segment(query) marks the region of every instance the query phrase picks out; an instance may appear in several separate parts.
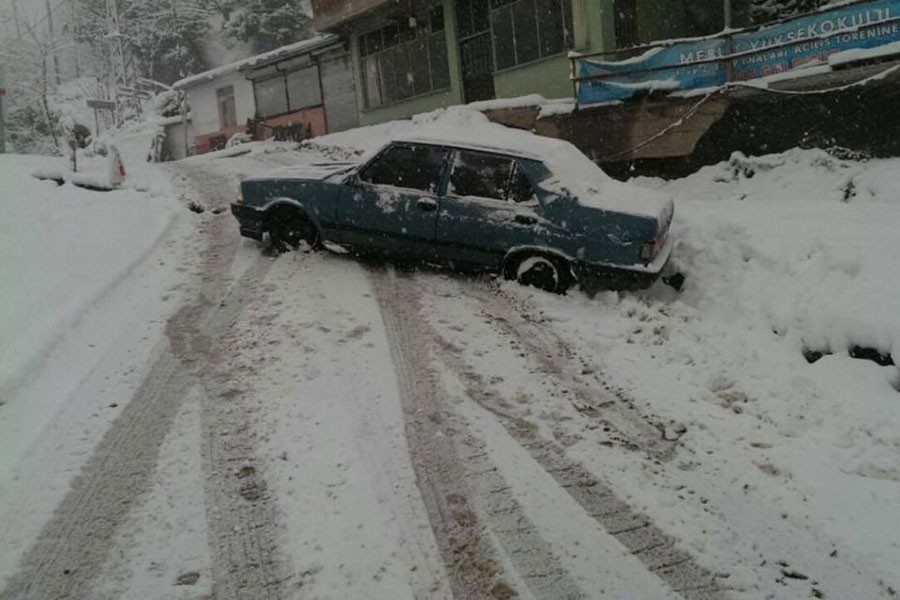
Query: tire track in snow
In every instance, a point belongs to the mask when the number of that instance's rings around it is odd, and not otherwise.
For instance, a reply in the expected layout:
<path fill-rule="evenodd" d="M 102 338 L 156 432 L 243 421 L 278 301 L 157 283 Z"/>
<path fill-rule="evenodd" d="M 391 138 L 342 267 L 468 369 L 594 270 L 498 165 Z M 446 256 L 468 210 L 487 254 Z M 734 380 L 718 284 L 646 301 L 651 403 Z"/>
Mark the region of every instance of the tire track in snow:
<path fill-rule="evenodd" d="M 111 425 L 56 510 L 0 594 L 2 600 L 66 598 L 89 598 L 118 529 L 125 523 L 130 510 L 148 492 L 158 463 L 160 448 L 190 389 L 205 379 L 201 359 L 215 359 L 208 353 L 216 336 L 232 324 L 257 281 L 266 274 L 272 262 L 260 256 L 230 287 L 225 275 L 241 242 L 230 223 L 212 219 L 200 226 L 203 240 L 200 282 L 194 302 L 188 302 L 169 320 L 166 330 L 170 345 L 160 349 L 136 393 Z M 223 419 L 220 397 L 206 398 L 204 403 L 205 463 L 207 467 L 208 516 L 217 596 L 225 598 L 281 598 L 277 583 L 284 580 L 274 556 L 272 542 L 279 528 L 272 506 L 262 492 L 249 502 L 246 488 L 264 490 L 265 483 L 253 473 L 242 471 L 244 481 L 237 483 L 227 474 L 234 461 L 253 453 L 238 415 Z M 172 168 L 185 174 L 203 198 L 212 204 L 221 203 L 231 189 L 228 178 L 181 165 Z M 222 431 L 236 431 L 227 443 Z"/>
<path fill-rule="evenodd" d="M 525 593 L 537 598 L 557 599 L 582 598 L 583 594 L 533 527 L 500 475 L 493 469 L 484 452 L 471 452 L 472 439 L 464 437 L 464 426 L 446 405 L 430 363 L 433 335 L 419 315 L 419 301 L 414 286 L 400 285 L 384 270 L 370 267 L 371 279 L 381 310 L 396 371 L 404 413 L 408 443 L 420 490 L 449 574 L 454 595 L 460 598 L 513 598 Z M 464 461 L 459 458 L 457 439 L 471 447 Z"/>
<path fill-rule="evenodd" d="M 285 588 L 289 578 L 285 561 L 278 551 L 276 541 L 282 528 L 282 517 L 269 493 L 264 476 L 256 466 L 255 438 L 247 423 L 250 409 L 241 402 L 239 375 L 219 367 L 232 350 L 218 340 L 237 319 L 272 266 L 272 259 L 260 255 L 229 287 L 225 278 L 241 242 L 232 220 L 215 220 L 203 253 L 201 288 L 194 303 L 185 305 L 169 323 L 168 332 L 174 353 L 193 374 L 202 389 L 202 431 L 201 454 L 206 475 L 205 486 L 208 540 L 213 568 L 213 589 L 216 597 L 253 600 L 276 599 L 288 596 Z M 233 176 L 183 165 L 179 168 L 207 206 L 220 206 L 235 190 Z"/>
<path fill-rule="evenodd" d="M 170 352 L 162 352 L 135 395 L 109 429 L 32 547 L 21 561 L 19 570 L 9 581 L 0 598 L 11 600 L 91 597 L 92 581 L 99 571 L 116 531 L 124 522 L 131 507 L 149 490 L 163 440 L 171 427 L 191 384 L 190 379 Z"/>
<path fill-rule="evenodd" d="M 725 592 L 714 575 L 697 564 L 688 552 L 680 548 L 676 539 L 660 530 L 649 517 L 635 510 L 579 463 L 570 459 L 550 441 L 540 438 L 532 428 L 523 427 L 521 419 L 504 409 L 497 396 L 486 390 L 483 378 L 455 346 L 438 336 L 436 350 L 443 361 L 460 377 L 470 398 L 497 417 L 507 431 L 532 457 L 582 508 L 656 575 L 687 600 L 706 600 L 726 598 Z M 481 303 L 484 313 L 500 334 L 513 338 L 528 356 L 536 357 L 542 367 L 542 376 L 548 378 L 554 387 L 574 389 L 573 396 L 595 408 L 602 418 L 609 417 L 610 404 L 591 386 L 561 363 L 573 361 L 574 354 L 555 333 L 521 316 L 521 310 L 511 310 L 510 299 L 485 290 L 482 284 L 467 285 L 459 283 L 460 292 Z M 662 440 L 659 430 L 638 415 L 620 411 L 610 419 L 628 446 L 643 451 L 655 460 L 668 460 L 674 446 Z"/>

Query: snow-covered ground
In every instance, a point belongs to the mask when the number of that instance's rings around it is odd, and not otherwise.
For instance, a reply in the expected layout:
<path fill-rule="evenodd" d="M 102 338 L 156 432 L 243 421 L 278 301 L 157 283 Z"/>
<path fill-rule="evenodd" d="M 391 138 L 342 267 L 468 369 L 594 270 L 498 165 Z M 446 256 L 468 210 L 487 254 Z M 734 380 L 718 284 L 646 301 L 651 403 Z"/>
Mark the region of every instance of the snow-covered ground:
<path fill-rule="evenodd" d="M 478 128 L 479 118 L 461 111 L 441 112 L 330 136 L 303 145 L 255 144 L 162 167 L 142 164 L 141 129 L 121 137 L 130 177 L 122 191 L 103 194 L 31 179 L 33 169 L 61 168 L 44 158 L 0 156 L 4 217 L 0 228 L 0 597 L 5 579 L 23 590 L 30 572 L 54 582 L 37 589 L 90 591 L 98 597 L 193 597 L 238 595 L 256 582 L 279 586 L 287 597 L 368 598 L 504 596 L 511 587 L 522 597 L 664 597 L 691 571 L 713 577 L 729 596 L 740 598 L 890 598 L 900 590 L 900 453 L 900 370 L 848 355 L 857 346 L 896 357 L 900 346 L 900 160 L 848 161 L 814 150 L 732 160 L 677 181 L 640 179 L 631 183 L 672 196 L 676 202 L 674 266 L 687 277 L 680 293 L 661 282 L 645 292 L 549 295 L 493 279 L 368 265 L 338 254 L 298 252 L 273 258 L 239 236 L 230 214 L 188 212 L 187 201 L 224 209 L 239 180 L 277 166 L 365 155 L 390 136 L 413 133 L 425 123 Z M 650 538 L 673 540 L 681 553 L 647 558 L 630 541 L 631 523 Z M 55 539 L 88 530 L 100 538 L 68 550 Z M 74 569 L 70 580 L 51 570 Z"/>
<path fill-rule="evenodd" d="M 555 298 L 510 287 L 506 291 L 538 305 L 544 318 L 600 370 L 604 383 L 681 437 L 673 468 L 643 476 L 626 457 L 612 477 L 706 556 L 716 568 L 734 573 L 732 582 L 752 586 L 785 582 L 779 597 L 798 597 L 794 580 L 781 573 L 794 568 L 841 597 L 869 597 L 899 589 L 900 537 L 890 524 L 900 521 L 900 369 L 850 357 L 852 347 L 865 347 L 896 358 L 900 344 L 900 246 L 894 240 L 900 220 L 900 160 L 842 161 L 820 151 L 791 151 L 784 154 L 753 159 L 739 156 L 679 181 L 639 180 L 636 184 L 662 190 L 676 198 L 675 262 L 688 277 L 681 294 L 661 284 L 644 293 Z M 599 455 L 589 435 L 569 450 L 586 463 L 608 470 L 610 455 Z M 803 356 L 810 351 L 826 354 L 812 365 Z M 858 568 L 866 577 L 846 577 Z"/>

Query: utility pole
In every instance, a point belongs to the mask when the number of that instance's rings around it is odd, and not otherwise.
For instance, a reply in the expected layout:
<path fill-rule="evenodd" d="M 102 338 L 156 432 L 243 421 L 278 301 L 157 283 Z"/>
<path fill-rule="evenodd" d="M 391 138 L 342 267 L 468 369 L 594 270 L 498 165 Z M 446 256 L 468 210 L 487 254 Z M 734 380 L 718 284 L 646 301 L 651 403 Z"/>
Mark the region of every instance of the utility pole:
<path fill-rule="evenodd" d="M 4 154 L 6 152 L 5 141 L 5 126 L 4 103 L 4 98 L 6 93 L 5 86 L 3 69 L 0 65 L 0 154 Z"/>
<path fill-rule="evenodd" d="M 122 42 L 122 37 L 118 13 L 117 0 L 106 0 L 107 23 L 110 30 L 108 37 L 113 38 L 113 52 L 114 58 L 113 62 L 115 71 L 114 84 L 116 88 L 114 91 L 114 100 L 117 106 L 115 117 L 118 125 L 120 123 L 121 111 L 119 107 L 119 94 L 121 89 L 125 88 L 128 81 L 126 62 Z"/>
<path fill-rule="evenodd" d="M 16 33 L 18 42 L 22 39 L 19 17 L 18 10 L 18 0 L 12 0 L 12 3 Z"/>
<path fill-rule="evenodd" d="M 732 28 L 733 22 L 733 11 L 732 0 L 724 0 L 724 26 L 727 31 Z"/>
<path fill-rule="evenodd" d="M 52 57 L 54 68 L 54 72 L 57 86 L 61 84 L 60 68 L 58 56 L 56 50 L 56 39 L 55 39 L 51 5 L 50 4 L 50 0 L 45 0 L 46 7 L 49 36 L 50 52 Z"/>

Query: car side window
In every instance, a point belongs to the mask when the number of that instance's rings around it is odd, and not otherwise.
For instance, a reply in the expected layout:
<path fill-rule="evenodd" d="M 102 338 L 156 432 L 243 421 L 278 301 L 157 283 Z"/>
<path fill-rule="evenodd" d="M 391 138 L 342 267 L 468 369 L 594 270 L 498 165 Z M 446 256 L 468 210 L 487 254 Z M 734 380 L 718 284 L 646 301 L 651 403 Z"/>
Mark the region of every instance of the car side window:
<path fill-rule="evenodd" d="M 459 150 L 456 154 L 451 173 L 449 193 L 459 196 L 472 196 L 506 201 L 509 190 L 514 163 L 512 159 L 496 155 L 474 151 Z"/>
<path fill-rule="evenodd" d="M 439 185 L 448 150 L 437 146 L 399 144 L 390 147 L 362 170 L 359 177 L 361 181 L 377 185 L 387 185 L 436 193 Z"/>
<path fill-rule="evenodd" d="M 537 200 L 531 183 L 524 172 L 520 165 L 516 163 L 510 184 L 508 198 L 512 201 L 518 204 L 523 204 L 532 202 Z"/>

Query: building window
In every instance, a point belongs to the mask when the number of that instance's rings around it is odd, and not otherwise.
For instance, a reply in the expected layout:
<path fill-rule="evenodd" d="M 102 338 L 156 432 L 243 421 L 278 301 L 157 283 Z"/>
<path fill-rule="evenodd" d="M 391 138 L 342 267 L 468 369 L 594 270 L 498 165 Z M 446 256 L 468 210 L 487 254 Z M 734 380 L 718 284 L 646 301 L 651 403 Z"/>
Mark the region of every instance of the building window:
<path fill-rule="evenodd" d="M 493 32 L 495 63 L 498 70 L 512 67 L 563 52 L 573 47 L 573 21 L 571 0 L 491 0 L 491 23 Z"/>
<path fill-rule="evenodd" d="M 317 65 L 306 68 L 286 73 L 286 82 L 287 88 L 289 109 L 291 112 L 310 107 L 317 106 L 322 104 L 322 96 L 319 78 L 319 73 Z"/>
<path fill-rule="evenodd" d="M 615 0 L 614 4 L 615 22 L 615 29 L 616 43 L 618 48 L 628 48 L 639 44 L 637 21 L 637 13 L 636 0 Z"/>
<path fill-rule="evenodd" d="M 447 53 L 443 10 L 442 6 L 434 6 L 418 19 L 414 28 L 406 19 L 358 37 L 359 50 L 363 80 L 365 106 L 370 109 L 408 98 L 450 88 L 449 66 Z"/>
<path fill-rule="evenodd" d="M 267 118 L 297 111 L 322 104 L 322 95 L 319 77 L 318 66 L 314 66 L 283 72 L 266 69 L 277 74 L 261 79 L 254 80 L 254 90 L 258 117 Z"/>
<path fill-rule="evenodd" d="M 283 74 L 279 74 L 274 77 L 267 79 L 254 81 L 254 90 L 256 102 L 257 115 L 262 118 L 283 114 L 288 112 L 288 104 L 284 76 Z"/>
<path fill-rule="evenodd" d="M 236 117 L 236 110 L 233 86 L 230 85 L 225 87 L 217 89 L 216 91 L 220 130 L 235 126 L 237 124 Z"/>

